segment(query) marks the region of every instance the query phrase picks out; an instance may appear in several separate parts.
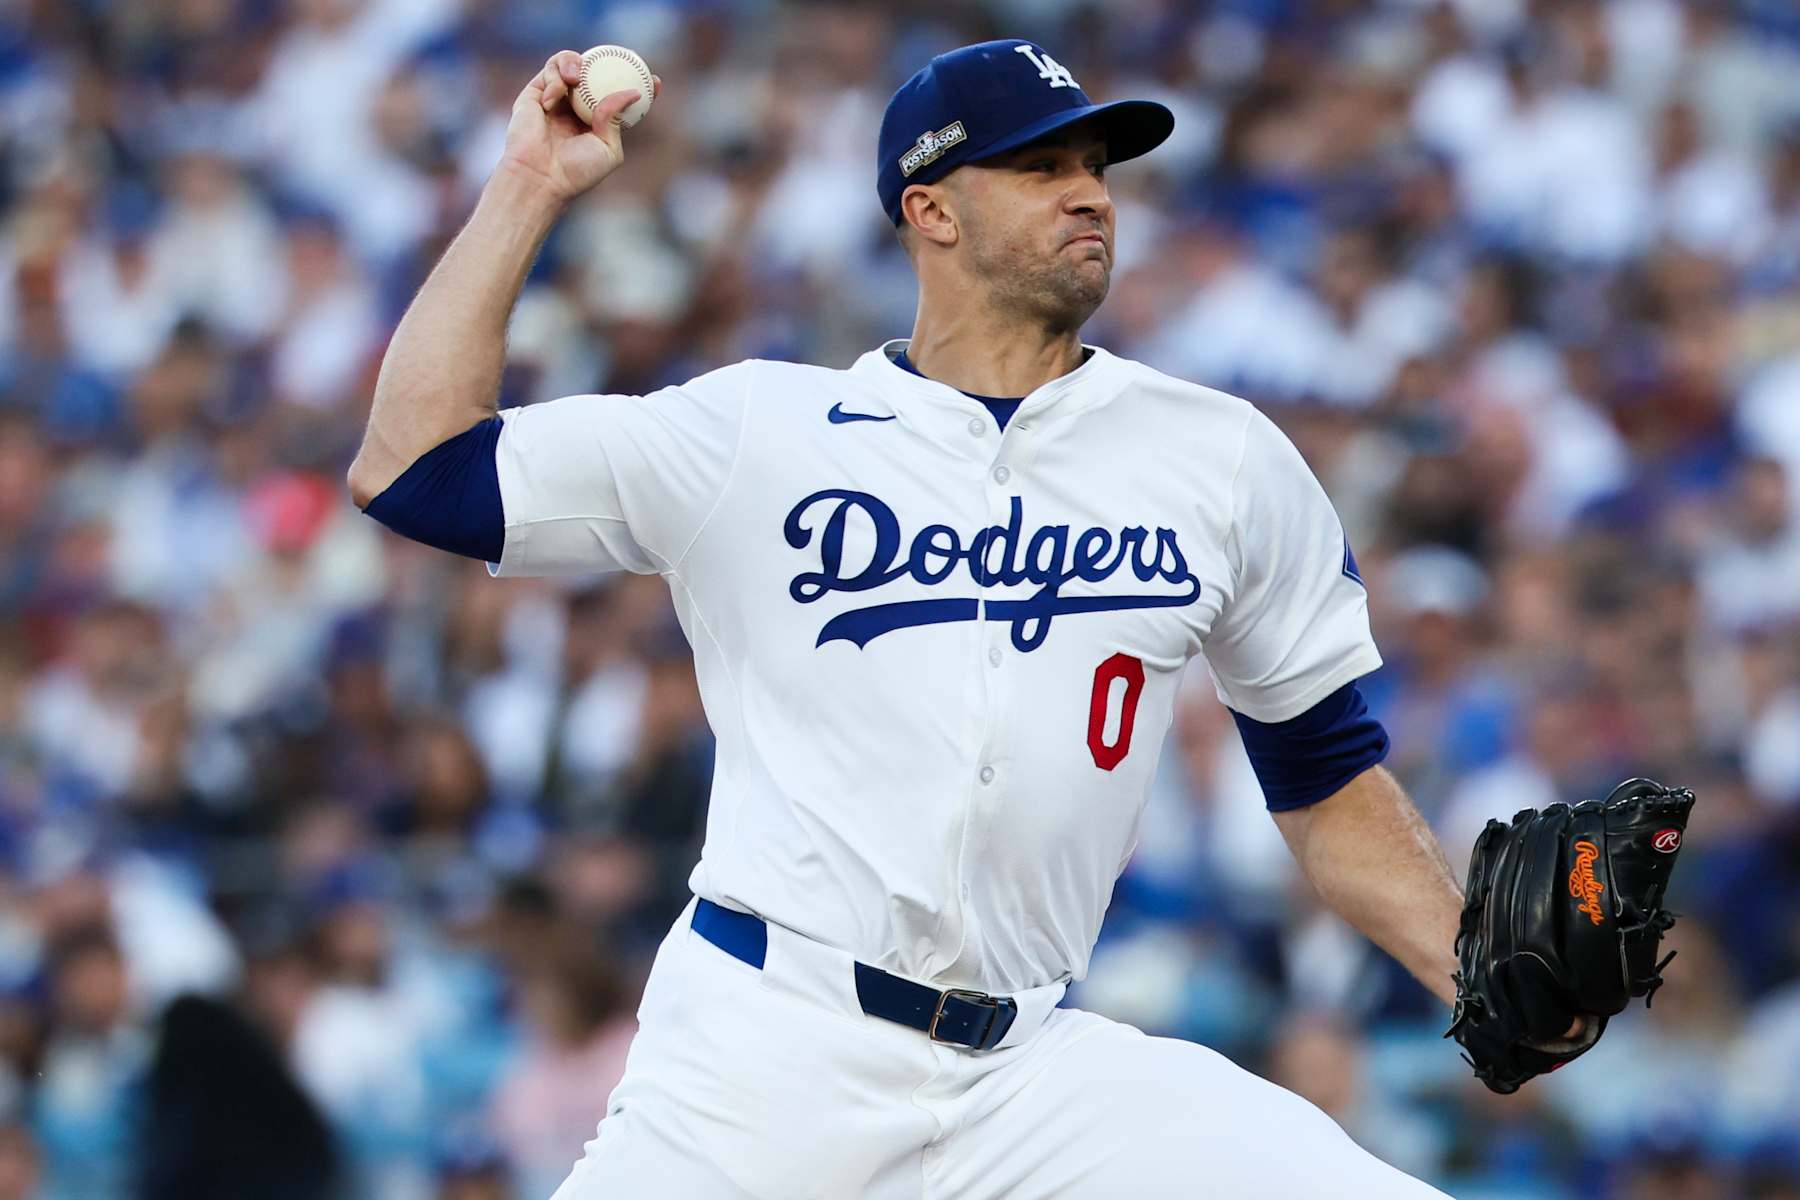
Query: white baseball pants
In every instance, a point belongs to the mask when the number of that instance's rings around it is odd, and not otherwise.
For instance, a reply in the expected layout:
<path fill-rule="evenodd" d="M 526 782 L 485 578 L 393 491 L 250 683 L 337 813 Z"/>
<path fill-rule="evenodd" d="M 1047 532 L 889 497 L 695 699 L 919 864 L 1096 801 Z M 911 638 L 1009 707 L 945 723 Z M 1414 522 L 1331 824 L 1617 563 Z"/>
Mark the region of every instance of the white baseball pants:
<path fill-rule="evenodd" d="M 1194 1043 L 1158 1038 L 1091 1013 L 1054 1007 L 1060 988 L 1025 994 L 1013 1031 L 997 1050 L 979 1053 L 936 1045 L 916 1030 L 865 1015 L 857 1004 L 849 957 L 771 924 L 765 968 L 748 966 L 691 931 L 691 904 L 661 946 L 643 1000 L 626 1071 L 584 1156 L 551 1200 L 1106 1200 L 1204 1197 L 1208 1200 L 1422 1200 L 1444 1194 L 1371 1157 L 1318 1108 Z"/>

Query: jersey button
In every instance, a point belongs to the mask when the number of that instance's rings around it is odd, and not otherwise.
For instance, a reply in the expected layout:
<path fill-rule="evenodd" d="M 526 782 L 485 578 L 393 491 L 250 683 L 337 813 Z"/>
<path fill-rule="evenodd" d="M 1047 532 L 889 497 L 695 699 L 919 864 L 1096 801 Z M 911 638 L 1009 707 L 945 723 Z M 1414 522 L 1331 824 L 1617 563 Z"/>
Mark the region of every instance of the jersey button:
<path fill-rule="evenodd" d="M 988 652 L 988 660 L 992 666 L 998 667 L 1002 660 L 1002 652 L 997 648 L 990 648 Z"/>
<path fill-rule="evenodd" d="M 982 767 L 979 773 L 979 778 L 982 784 L 991 784 L 995 776 L 995 769 L 990 765 Z"/>
<path fill-rule="evenodd" d="M 1004 484 L 1009 480 L 1011 474 L 1009 468 L 1004 465 L 997 466 L 993 473 L 993 478 L 997 483 Z"/>
<path fill-rule="evenodd" d="M 983 435 L 986 430 L 986 425 L 979 417 L 970 419 L 968 426 L 970 434 L 978 437 Z"/>

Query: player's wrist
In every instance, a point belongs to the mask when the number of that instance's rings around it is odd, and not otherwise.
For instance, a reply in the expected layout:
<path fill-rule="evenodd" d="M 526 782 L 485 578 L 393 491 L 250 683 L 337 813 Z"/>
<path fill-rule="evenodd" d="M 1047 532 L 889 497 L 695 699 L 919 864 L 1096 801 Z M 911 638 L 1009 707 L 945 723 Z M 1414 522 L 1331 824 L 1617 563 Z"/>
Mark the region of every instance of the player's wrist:
<path fill-rule="evenodd" d="M 503 156 L 483 190 L 482 200 L 517 218 L 547 227 L 561 216 L 573 198 L 566 185 L 558 181 L 554 174 L 541 167 L 511 156 Z"/>

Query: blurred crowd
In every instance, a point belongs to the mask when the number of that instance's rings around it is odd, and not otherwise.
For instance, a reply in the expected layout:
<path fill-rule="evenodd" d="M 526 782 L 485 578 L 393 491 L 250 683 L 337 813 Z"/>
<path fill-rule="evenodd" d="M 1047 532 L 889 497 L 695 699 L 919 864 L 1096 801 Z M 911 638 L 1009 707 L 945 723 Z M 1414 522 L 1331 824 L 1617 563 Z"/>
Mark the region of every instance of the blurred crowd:
<path fill-rule="evenodd" d="M 1800 1167 L 1800 12 L 1787 0 L 913 0 L 907 4 L 673 0 L 0 0 L 0 1200 L 255 1197 L 486 1200 L 546 1197 L 579 1154 L 620 1071 L 646 958 L 684 899 L 703 824 L 712 753 L 687 651 L 656 578 L 513 583 L 389 536 L 351 507 L 342 486 L 385 339 L 496 162 L 510 101 L 552 51 L 613 40 L 638 48 L 666 82 L 622 169 L 568 214 L 535 268 L 512 327 L 503 405 L 578 392 L 643 392 L 749 355 L 837 364 L 910 328 L 913 281 L 873 195 L 875 129 L 890 90 L 935 51 L 990 36 L 1041 40 L 1093 96 L 1159 98 L 1178 114 L 1168 145 L 1109 174 L 1120 213 L 1114 287 L 1087 340 L 1256 401 L 1291 433 L 1333 495 L 1365 572 L 1385 665 L 1364 687 L 1394 737 L 1393 767 L 1461 866 L 1483 821 L 1648 774 L 1700 793 L 1675 893 L 1677 959 L 1652 1009 L 1622 1016 L 1583 1063 L 1503 1100 L 1485 1093 L 1444 1041 L 1442 1007 L 1312 900 L 1267 817 L 1229 717 L 1192 671 L 1133 860 L 1079 1004 L 1210 1044 L 1318 1102 L 1372 1151 L 1468 1200 L 1797 1200 Z"/>

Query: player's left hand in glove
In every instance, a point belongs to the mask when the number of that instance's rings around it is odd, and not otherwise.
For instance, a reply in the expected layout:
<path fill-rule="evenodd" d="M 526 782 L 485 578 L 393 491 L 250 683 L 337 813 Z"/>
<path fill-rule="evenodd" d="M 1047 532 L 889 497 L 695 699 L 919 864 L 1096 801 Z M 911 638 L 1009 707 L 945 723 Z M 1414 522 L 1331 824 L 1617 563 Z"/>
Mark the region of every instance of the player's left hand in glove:
<path fill-rule="evenodd" d="M 1569 1062 L 1595 1045 L 1608 1019 L 1640 995 L 1648 1000 L 1662 981 L 1661 971 L 1673 955 L 1657 960 L 1658 944 L 1675 919 L 1662 905 L 1694 799 L 1693 792 L 1635 778 L 1619 785 L 1606 799 L 1518 812 L 1510 824 L 1491 820 L 1474 846 L 1456 947 L 1459 960 L 1455 1017 L 1446 1035 L 1456 1037 L 1479 1078 L 1494 1092 L 1510 1093 L 1531 1078 Z"/>

